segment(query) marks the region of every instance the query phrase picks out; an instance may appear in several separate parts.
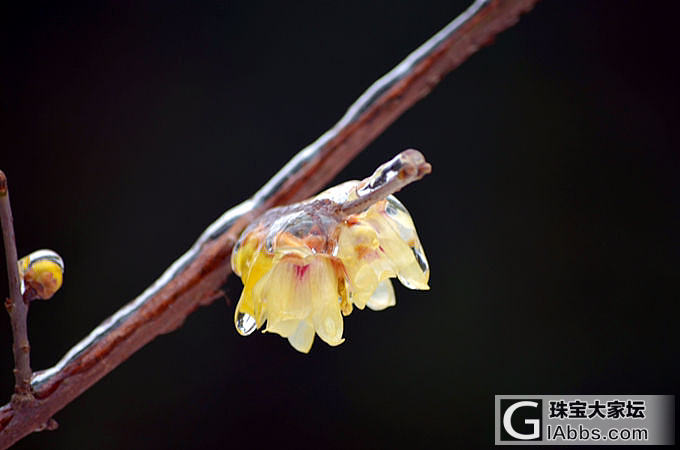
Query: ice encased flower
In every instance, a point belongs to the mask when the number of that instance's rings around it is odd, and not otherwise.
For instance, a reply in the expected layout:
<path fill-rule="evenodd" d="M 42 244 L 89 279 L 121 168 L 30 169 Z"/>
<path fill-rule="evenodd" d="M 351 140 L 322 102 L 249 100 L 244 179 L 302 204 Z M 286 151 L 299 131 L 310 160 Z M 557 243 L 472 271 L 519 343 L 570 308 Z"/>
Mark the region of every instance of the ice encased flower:
<path fill-rule="evenodd" d="M 235 311 L 235 325 L 240 334 L 247 335 L 266 324 L 264 331 L 274 332 L 286 337 L 294 348 L 305 353 L 310 350 L 315 334 L 333 347 L 343 342 L 343 317 L 351 313 L 353 306 L 362 309 L 366 306 L 374 310 L 381 310 L 395 304 L 395 295 L 390 279 L 396 277 L 410 289 L 428 289 L 429 267 L 413 222 L 406 208 L 392 195 L 373 204 L 360 213 L 347 216 L 340 216 L 338 205 L 355 199 L 358 182 L 353 181 L 328 189 L 312 199 L 293 205 L 271 209 L 243 232 L 232 253 L 232 270 L 243 279 L 244 288 Z"/>

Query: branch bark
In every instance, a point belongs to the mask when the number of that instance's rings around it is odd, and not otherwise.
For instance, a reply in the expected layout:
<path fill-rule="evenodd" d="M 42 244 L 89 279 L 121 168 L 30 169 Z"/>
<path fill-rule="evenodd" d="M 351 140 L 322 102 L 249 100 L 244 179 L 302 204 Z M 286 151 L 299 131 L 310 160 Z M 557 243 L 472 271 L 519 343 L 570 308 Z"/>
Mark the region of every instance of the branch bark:
<path fill-rule="evenodd" d="M 32 371 L 30 365 L 30 349 L 27 326 L 28 302 L 24 301 L 20 286 L 20 279 L 17 266 L 18 260 L 7 179 L 4 172 L 0 171 L 0 221 L 2 225 L 3 236 L 10 292 L 10 297 L 5 301 L 5 306 L 10 317 L 13 337 L 13 350 L 15 365 L 14 371 L 15 381 L 15 391 L 11 402 L 14 408 L 18 408 L 22 405 L 33 400 L 31 384 Z"/>
<path fill-rule="evenodd" d="M 268 208 L 301 200 L 316 193 L 365 147 L 411 106 L 430 92 L 448 72 L 454 69 L 481 47 L 491 42 L 497 34 L 516 23 L 521 14 L 531 9 L 538 0 L 477 0 L 467 10 L 412 53 L 391 71 L 374 83 L 349 109 L 339 122 L 314 142 L 302 150 L 250 199 L 228 211 L 207 228 L 190 250 L 169 267 L 162 276 L 143 293 L 93 330 L 87 337 L 77 344 L 53 367 L 34 375 L 31 385 L 36 399 L 18 410 L 10 403 L 0 409 L 0 448 L 6 448 L 50 421 L 53 415 L 159 334 L 170 332 L 180 326 L 188 315 L 201 305 L 208 304 L 221 295 L 220 288 L 230 273 L 229 256 L 239 234 L 249 222 Z"/>

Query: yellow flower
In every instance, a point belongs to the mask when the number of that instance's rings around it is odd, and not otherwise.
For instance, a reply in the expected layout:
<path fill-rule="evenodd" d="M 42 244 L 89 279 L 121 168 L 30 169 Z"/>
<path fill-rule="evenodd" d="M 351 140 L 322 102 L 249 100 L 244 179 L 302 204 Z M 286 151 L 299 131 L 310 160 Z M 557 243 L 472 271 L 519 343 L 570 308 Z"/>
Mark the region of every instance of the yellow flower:
<path fill-rule="evenodd" d="M 64 264 L 62 259 L 55 251 L 43 249 L 34 252 L 22 258 L 18 262 L 18 267 L 21 280 L 21 290 L 23 294 L 26 289 L 32 290 L 32 299 L 50 299 L 62 285 L 63 281 Z"/>
<path fill-rule="evenodd" d="M 378 201 L 359 213 L 343 217 L 338 214 L 338 205 L 355 199 L 359 182 L 348 182 L 330 189 L 307 201 L 289 206 L 272 209 L 245 230 L 234 249 L 231 262 L 234 273 L 242 278 L 244 288 L 235 312 L 235 325 L 240 334 L 247 335 L 266 324 L 264 331 L 273 332 L 287 338 L 294 348 L 305 353 L 311 349 L 315 334 L 333 347 L 343 342 L 343 315 L 349 315 L 353 307 L 380 310 L 396 304 L 390 278 L 396 277 L 406 286 L 413 289 L 428 289 L 429 267 L 412 220 L 405 207 L 393 196 Z"/>

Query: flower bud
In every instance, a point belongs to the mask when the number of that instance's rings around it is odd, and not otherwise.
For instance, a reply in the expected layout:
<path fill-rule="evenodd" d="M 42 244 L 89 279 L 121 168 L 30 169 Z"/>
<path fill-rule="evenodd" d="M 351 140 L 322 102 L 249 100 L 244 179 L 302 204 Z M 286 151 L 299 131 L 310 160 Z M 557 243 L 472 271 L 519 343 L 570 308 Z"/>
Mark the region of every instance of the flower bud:
<path fill-rule="evenodd" d="M 21 288 L 22 294 L 26 291 L 31 291 L 31 299 L 41 299 L 46 300 L 51 298 L 61 286 L 63 281 L 64 264 L 62 258 L 55 252 L 51 250 L 43 249 L 34 252 L 20 259 L 18 262 L 19 273 L 22 281 Z"/>

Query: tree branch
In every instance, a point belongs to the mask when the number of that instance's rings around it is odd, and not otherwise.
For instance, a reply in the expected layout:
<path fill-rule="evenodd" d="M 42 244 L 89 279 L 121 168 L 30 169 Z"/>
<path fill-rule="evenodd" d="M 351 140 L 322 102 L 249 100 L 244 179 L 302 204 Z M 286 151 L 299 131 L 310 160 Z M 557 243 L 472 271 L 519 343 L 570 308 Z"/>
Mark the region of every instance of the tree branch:
<path fill-rule="evenodd" d="M 23 298 L 20 285 L 21 281 L 18 270 L 18 260 L 7 179 L 4 172 L 0 171 L 0 221 L 2 225 L 3 237 L 7 267 L 10 292 L 10 298 L 6 300 L 5 306 L 10 317 L 13 337 L 13 349 L 15 364 L 14 372 L 15 378 L 15 391 L 11 402 L 14 408 L 33 400 L 30 381 L 31 383 L 32 371 L 30 365 L 30 349 L 27 326 L 28 304 Z"/>
<path fill-rule="evenodd" d="M 270 207 L 302 200 L 317 192 L 375 138 L 411 106 L 431 91 L 445 75 L 459 65 L 482 46 L 491 42 L 497 34 L 517 22 L 520 15 L 530 9 L 539 0 L 477 0 L 467 10 L 412 53 L 392 70 L 373 84 L 349 109 L 339 122 L 314 142 L 302 150 L 250 199 L 229 210 L 205 230 L 194 245 L 162 274 L 160 278 L 139 296 L 93 330 L 87 337 L 77 344 L 53 367 L 34 375 L 32 384 L 36 400 L 20 410 L 9 404 L 0 409 L 0 448 L 6 448 L 47 422 L 53 415 L 139 349 L 160 334 L 169 332 L 180 326 L 188 315 L 200 305 L 208 304 L 221 295 L 219 289 L 231 271 L 229 261 L 231 250 L 239 234 L 250 221 Z"/>

